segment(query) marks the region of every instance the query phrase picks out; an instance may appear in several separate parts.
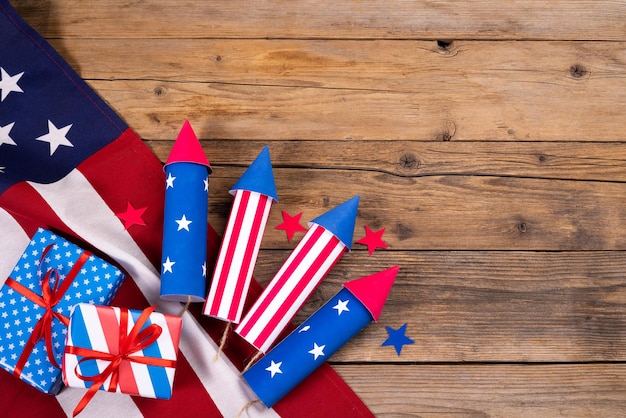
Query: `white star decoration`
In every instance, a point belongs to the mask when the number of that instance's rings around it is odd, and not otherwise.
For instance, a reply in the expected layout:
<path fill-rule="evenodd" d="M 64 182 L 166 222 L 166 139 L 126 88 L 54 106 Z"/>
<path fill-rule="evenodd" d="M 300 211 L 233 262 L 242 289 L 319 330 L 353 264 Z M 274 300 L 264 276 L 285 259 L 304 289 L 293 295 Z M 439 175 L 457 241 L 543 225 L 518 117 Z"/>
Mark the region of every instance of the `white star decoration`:
<path fill-rule="evenodd" d="M 22 72 L 11 77 L 4 69 L 0 67 L 0 77 L 1 75 L 0 83 L 0 87 L 1 93 L 0 98 L 0 102 L 5 100 L 8 95 L 12 92 L 16 92 L 23 93 L 23 91 L 17 84 L 20 79 L 25 72 Z"/>
<path fill-rule="evenodd" d="M 205 277 L 206 277 L 206 262 L 204 262 L 202 266 L 202 276 Z"/>
<path fill-rule="evenodd" d="M 187 231 L 189 231 L 189 225 L 193 222 L 187 219 L 185 214 L 183 214 L 181 219 L 174 221 L 178 224 L 178 228 L 177 231 L 179 231 L 183 229 Z"/>
<path fill-rule="evenodd" d="M 168 173 L 168 176 L 166 180 L 166 189 L 172 187 L 170 188 L 174 188 L 174 181 L 176 178 L 174 175 L 173 177 L 171 173 Z"/>
<path fill-rule="evenodd" d="M 48 126 L 49 132 L 35 139 L 39 141 L 48 142 L 50 146 L 50 155 L 52 156 L 59 146 L 64 146 L 73 147 L 73 145 L 66 137 L 67 133 L 72 128 L 72 124 L 66 126 L 62 128 L 58 128 L 48 119 Z"/>
<path fill-rule="evenodd" d="M 209 183 L 208 185 L 209 180 L 207 176 L 203 181 L 204 183 L 204 191 L 208 191 Z"/>
<path fill-rule="evenodd" d="M 325 356 L 324 352 L 323 351 L 325 347 L 325 345 L 319 346 L 314 342 L 314 348 L 307 352 L 313 355 L 314 355 L 314 360 L 318 360 L 316 359 L 320 356 Z"/>
<path fill-rule="evenodd" d="M 163 273 L 169 272 L 173 274 L 172 267 L 175 263 L 176 262 L 171 261 L 169 257 L 167 257 L 165 262 L 163 264 Z"/>
<path fill-rule="evenodd" d="M 12 122 L 5 126 L 0 126 L 0 146 L 3 144 L 13 145 L 17 145 L 14 141 L 9 135 L 9 134 L 15 123 L 16 122 Z"/>
<path fill-rule="evenodd" d="M 282 362 L 275 363 L 272 359 L 271 361 L 271 365 L 265 369 L 271 373 L 271 378 L 273 378 L 278 372 L 278 374 L 282 374 L 280 367 L 282 364 Z"/>
<path fill-rule="evenodd" d="M 347 305 L 349 301 L 349 300 L 344 301 L 340 300 L 339 299 L 337 305 L 336 305 L 332 308 L 337 310 L 338 317 L 339 316 L 345 311 L 349 311 Z"/>

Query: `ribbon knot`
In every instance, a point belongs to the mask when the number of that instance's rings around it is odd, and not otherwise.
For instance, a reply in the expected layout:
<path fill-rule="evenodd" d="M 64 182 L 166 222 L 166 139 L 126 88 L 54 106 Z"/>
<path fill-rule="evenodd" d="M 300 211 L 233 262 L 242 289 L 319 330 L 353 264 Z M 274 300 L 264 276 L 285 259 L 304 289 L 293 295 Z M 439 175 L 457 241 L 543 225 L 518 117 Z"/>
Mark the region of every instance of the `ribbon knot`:
<path fill-rule="evenodd" d="M 54 352 L 52 340 L 53 336 L 52 327 L 54 317 L 66 326 L 69 324 L 69 318 L 62 314 L 53 310 L 55 306 L 59 303 L 90 256 L 90 252 L 84 250 L 63 281 L 57 269 L 49 268 L 42 279 L 41 286 L 42 293 L 39 295 L 16 281 L 9 277 L 5 283 L 10 287 L 44 309 L 44 313 L 35 326 L 14 369 L 13 375 L 20 377 L 28 359 L 35 345 L 39 340 L 44 339 L 48 358 L 52 365 L 59 369 L 61 369 L 54 357 Z M 50 244 L 44 250 L 39 261 L 38 276 L 41 276 L 41 268 L 45 261 L 45 257 L 55 244 Z"/>
<path fill-rule="evenodd" d="M 113 392 L 117 391 L 120 377 L 120 365 L 125 361 L 133 362 L 148 365 L 175 368 L 177 361 L 159 358 L 133 355 L 155 343 L 162 333 L 162 327 L 156 324 L 151 324 L 142 329 L 151 314 L 157 306 L 152 306 L 143 310 L 131 330 L 127 334 L 129 310 L 120 307 L 120 322 L 118 338 L 118 353 L 104 352 L 83 347 L 71 346 L 66 346 L 66 354 L 71 354 L 83 357 L 77 363 L 74 370 L 75 374 L 79 379 L 93 383 L 80 401 L 73 412 L 73 416 L 78 415 L 83 410 L 100 388 L 104 386 L 110 376 L 110 382 L 107 391 Z M 92 376 L 83 375 L 79 370 L 79 365 L 83 362 L 101 360 L 110 362 L 102 372 Z"/>

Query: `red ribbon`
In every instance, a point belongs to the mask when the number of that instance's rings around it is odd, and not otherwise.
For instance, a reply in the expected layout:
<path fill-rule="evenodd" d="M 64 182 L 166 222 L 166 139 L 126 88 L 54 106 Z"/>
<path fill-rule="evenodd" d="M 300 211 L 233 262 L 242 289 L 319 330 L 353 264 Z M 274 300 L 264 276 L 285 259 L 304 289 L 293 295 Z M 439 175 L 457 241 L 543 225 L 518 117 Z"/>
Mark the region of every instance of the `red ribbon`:
<path fill-rule="evenodd" d="M 43 316 L 39 319 L 34 328 L 14 369 L 13 375 L 20 377 L 24 367 L 35 345 L 40 339 L 44 339 L 46 346 L 48 359 L 56 368 L 60 368 L 54 356 L 52 341 L 52 330 L 53 318 L 57 319 L 66 326 L 69 324 L 69 319 L 65 316 L 52 310 L 63 297 L 80 271 L 82 267 L 88 259 L 91 253 L 87 251 L 83 251 L 79 258 L 70 271 L 64 280 L 60 283 L 60 276 L 58 272 L 55 268 L 48 269 L 41 282 L 42 295 L 37 294 L 11 278 L 8 278 L 5 283 L 10 287 L 18 292 L 36 304 L 45 309 Z M 46 255 L 54 244 L 51 244 L 46 247 L 41 255 L 38 272 L 40 272 Z M 54 282 L 50 285 L 50 280 L 54 275 Z"/>
<path fill-rule="evenodd" d="M 161 326 L 154 324 L 148 325 L 145 329 L 141 329 L 157 306 L 152 306 L 142 311 L 138 319 L 128 334 L 125 333 L 128 328 L 128 309 L 120 308 L 120 319 L 118 353 L 109 353 L 82 347 L 66 346 L 66 353 L 82 356 L 75 367 L 75 375 L 81 380 L 93 382 L 87 392 L 80 401 L 72 413 L 74 417 L 82 411 L 101 387 L 103 387 L 107 379 L 111 377 L 110 385 L 107 390 L 113 392 L 117 390 L 119 379 L 119 368 L 123 361 L 127 361 L 149 365 L 172 368 L 176 367 L 176 360 L 130 355 L 148 347 L 158 339 L 162 332 Z M 78 368 L 81 363 L 94 360 L 103 360 L 111 363 L 100 373 L 93 376 L 86 376 L 80 373 Z"/>

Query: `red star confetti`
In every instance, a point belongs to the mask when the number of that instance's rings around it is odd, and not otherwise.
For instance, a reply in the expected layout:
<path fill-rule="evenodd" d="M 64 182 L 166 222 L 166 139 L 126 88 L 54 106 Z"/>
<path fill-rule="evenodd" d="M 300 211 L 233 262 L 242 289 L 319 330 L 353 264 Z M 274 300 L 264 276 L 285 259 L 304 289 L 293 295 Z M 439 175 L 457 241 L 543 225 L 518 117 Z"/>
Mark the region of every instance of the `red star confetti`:
<path fill-rule="evenodd" d="M 286 211 L 282 210 L 283 223 L 276 226 L 275 229 L 283 230 L 286 231 L 288 241 L 291 241 L 296 231 L 307 231 L 307 228 L 306 228 L 300 224 L 300 220 L 303 212 L 301 212 L 293 216 L 289 215 Z"/>
<path fill-rule="evenodd" d="M 367 246 L 369 255 L 371 256 L 377 248 L 388 248 L 388 245 L 382 240 L 382 236 L 385 230 L 385 227 L 378 231 L 373 231 L 367 226 L 365 226 L 366 236 L 356 242 Z"/>
<path fill-rule="evenodd" d="M 124 221 L 124 227 L 127 231 L 129 227 L 136 224 L 139 225 L 144 226 L 146 225 L 142 218 L 143 213 L 146 211 L 147 207 L 136 209 L 132 206 L 130 202 L 127 203 L 127 208 L 126 212 L 116 214 L 117 217 Z"/>

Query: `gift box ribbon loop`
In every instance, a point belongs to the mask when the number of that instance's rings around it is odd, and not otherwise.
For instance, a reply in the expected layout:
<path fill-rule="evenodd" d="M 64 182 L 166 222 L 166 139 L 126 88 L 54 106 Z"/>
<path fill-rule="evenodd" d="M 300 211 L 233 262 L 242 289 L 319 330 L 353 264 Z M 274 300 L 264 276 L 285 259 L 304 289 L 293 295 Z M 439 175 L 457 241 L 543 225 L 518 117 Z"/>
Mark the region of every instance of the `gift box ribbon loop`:
<path fill-rule="evenodd" d="M 49 268 L 43 276 L 41 284 L 42 295 L 39 295 L 13 279 L 9 277 L 5 283 L 10 287 L 34 303 L 46 310 L 35 326 L 15 367 L 13 374 L 19 377 L 36 343 L 41 339 L 45 341 L 48 359 L 55 367 L 60 368 L 54 356 L 52 337 L 52 325 L 54 317 L 66 326 L 69 324 L 69 318 L 62 314 L 53 310 L 55 306 L 63 297 L 82 268 L 85 263 L 92 254 L 84 250 L 65 278 L 63 280 L 56 268 Z M 46 255 L 55 244 L 51 244 L 44 249 L 39 261 L 38 276 L 42 275 L 41 268 L 44 263 Z"/>
<path fill-rule="evenodd" d="M 92 382 L 91 386 L 75 408 L 73 416 L 78 415 L 85 407 L 101 387 L 105 384 L 106 380 L 110 377 L 110 383 L 107 391 L 116 392 L 120 379 L 119 367 L 125 361 L 154 366 L 176 368 L 176 360 L 148 357 L 134 354 L 148 347 L 157 341 L 162 332 L 162 327 L 156 324 L 151 324 L 142 329 L 151 314 L 157 306 L 152 306 L 143 310 L 131 330 L 127 334 L 129 313 L 127 309 L 120 309 L 119 345 L 117 353 L 109 353 L 82 347 L 70 346 L 66 347 L 66 353 L 77 355 L 82 357 L 75 366 L 75 375 L 82 380 Z M 92 376 L 88 376 L 81 374 L 79 367 L 82 362 L 101 360 L 109 362 L 108 366 L 101 372 Z"/>

